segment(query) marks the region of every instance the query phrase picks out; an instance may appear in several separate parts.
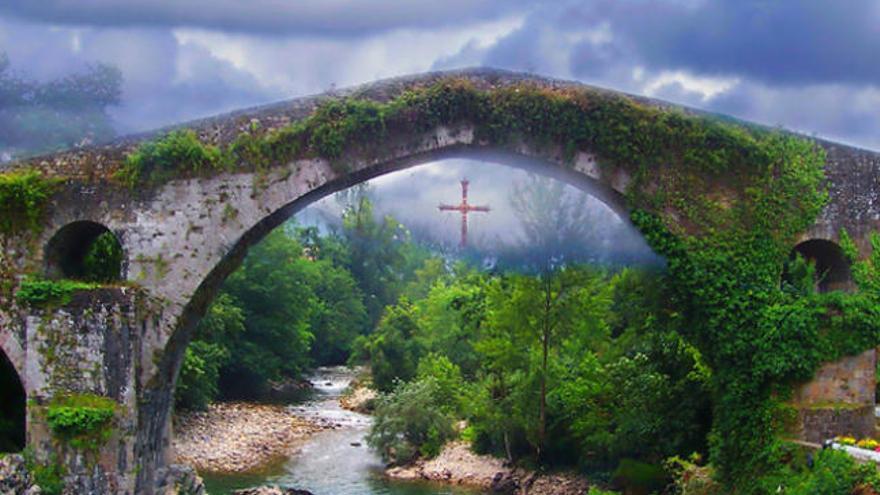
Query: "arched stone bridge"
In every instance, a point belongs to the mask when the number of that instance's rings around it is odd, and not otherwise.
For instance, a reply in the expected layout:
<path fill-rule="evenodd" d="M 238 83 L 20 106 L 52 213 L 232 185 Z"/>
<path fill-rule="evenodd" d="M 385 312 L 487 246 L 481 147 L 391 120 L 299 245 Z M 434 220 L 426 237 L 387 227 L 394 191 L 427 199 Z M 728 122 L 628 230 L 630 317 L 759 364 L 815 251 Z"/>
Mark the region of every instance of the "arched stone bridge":
<path fill-rule="evenodd" d="M 56 394 L 70 390 L 109 396 L 121 404 L 112 438 L 101 448 L 97 464 L 76 453 L 64 453 L 63 461 L 80 479 L 81 487 L 116 493 L 153 493 L 161 487 L 170 458 L 170 413 L 174 382 L 191 332 L 225 278 L 239 265 L 248 248 L 303 207 L 327 195 L 385 173 L 444 158 L 467 157 L 516 166 L 526 166 L 590 190 L 626 219 L 627 207 L 623 194 L 631 178 L 624 170 L 601 168 L 594 155 L 584 151 L 571 156 L 560 146 L 533 146 L 523 142 L 491 146 L 480 140 L 469 125 L 438 127 L 416 135 L 389 135 L 380 153 L 360 154 L 358 149 L 344 150 L 345 170 L 322 158 L 301 158 L 265 169 L 184 178 L 131 190 L 108 179 L 137 145 L 161 133 L 129 137 L 108 144 L 41 157 L 16 166 L 34 168 L 65 180 L 55 191 L 39 232 L 3 237 L 3 265 L 14 286 L 25 273 L 52 277 L 64 272 L 65 259 L 75 255 L 107 228 L 119 238 L 124 250 L 123 285 L 76 292 L 66 305 L 40 309 L 25 308 L 7 295 L 0 307 L 0 347 L 19 375 L 29 400 L 27 442 L 40 454 L 52 450 L 53 439 L 38 408 Z M 868 249 L 868 233 L 880 228 L 880 154 L 830 142 L 816 141 L 826 152 L 830 200 L 815 225 L 803 234 L 800 250 L 834 272 L 829 282 L 846 288 L 848 269 L 834 243 L 844 227 L 865 255 Z M 465 79 L 480 89 L 491 90 L 525 83 L 543 88 L 572 89 L 608 96 L 613 93 L 573 83 L 484 69 L 390 79 L 352 89 L 254 108 L 188 124 L 203 142 L 224 146 L 249 129 L 273 130 L 308 117 L 322 102 L 345 95 L 386 102 L 408 89 L 450 78 Z M 799 391 L 805 437 L 816 438 L 842 428 L 866 428 L 873 419 L 874 351 L 823 367 L 816 380 Z M 675 108 L 663 102 L 617 94 L 648 107 Z M 857 405 L 824 415 L 819 406 L 833 402 Z"/>

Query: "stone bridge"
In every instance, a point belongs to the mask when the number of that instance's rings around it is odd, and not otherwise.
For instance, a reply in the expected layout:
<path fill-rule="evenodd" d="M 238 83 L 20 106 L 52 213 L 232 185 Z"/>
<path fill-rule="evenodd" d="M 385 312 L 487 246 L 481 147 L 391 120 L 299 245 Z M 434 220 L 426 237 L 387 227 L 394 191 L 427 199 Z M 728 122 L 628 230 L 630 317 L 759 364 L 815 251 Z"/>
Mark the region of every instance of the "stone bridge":
<path fill-rule="evenodd" d="M 17 374 L 27 396 L 27 443 L 41 456 L 59 448 L 40 410 L 53 396 L 71 391 L 108 396 L 119 404 L 113 433 L 94 458 L 77 451 L 61 451 L 62 460 L 84 490 L 113 493 L 153 493 L 162 490 L 167 465 L 172 461 L 170 416 L 174 383 L 192 331 L 226 277 L 238 266 L 250 247 L 305 206 L 329 194 L 384 174 L 440 159 L 464 157 L 533 169 L 590 191 L 627 219 L 628 206 L 623 194 L 632 179 L 625 170 L 604 167 L 590 151 L 569 152 L 555 142 L 538 146 L 526 140 L 494 145 L 482 139 L 465 123 L 410 132 L 389 131 L 379 151 L 364 152 L 356 146 L 345 150 L 334 160 L 311 155 L 276 164 L 212 174 L 194 174 L 132 189 L 113 181 L 113 174 L 139 145 L 167 131 L 125 138 L 106 145 L 84 148 L 29 160 L 15 167 L 33 168 L 63 180 L 53 191 L 39 229 L 2 237 L 2 262 L 12 288 L 27 274 L 55 278 L 68 276 L 70 267 L 80 262 L 84 248 L 103 232 L 113 232 L 125 250 L 120 283 L 76 292 L 63 304 L 39 308 L 27 307 L 7 293 L 0 304 L 0 348 Z M 429 74 L 387 80 L 347 90 L 272 104 L 187 124 L 203 142 L 223 147 L 250 130 L 271 131 L 304 120 L 326 101 L 348 96 L 384 102 L 414 88 L 449 79 L 464 80 L 485 91 L 519 85 L 619 98 L 652 108 L 676 108 L 663 102 L 618 94 L 569 82 L 485 69 Z M 880 154 L 824 141 L 816 141 L 827 153 L 827 178 L 831 198 L 817 222 L 792 249 L 798 249 L 830 273 L 823 288 L 849 288 L 848 268 L 835 241 L 844 227 L 865 256 L 869 248 L 868 234 L 880 227 Z M 814 381 L 798 391 L 804 437 L 816 438 L 839 431 L 866 432 L 873 428 L 874 353 L 870 352 L 825 366 Z M 678 109 L 685 114 L 699 114 L 690 109 Z"/>

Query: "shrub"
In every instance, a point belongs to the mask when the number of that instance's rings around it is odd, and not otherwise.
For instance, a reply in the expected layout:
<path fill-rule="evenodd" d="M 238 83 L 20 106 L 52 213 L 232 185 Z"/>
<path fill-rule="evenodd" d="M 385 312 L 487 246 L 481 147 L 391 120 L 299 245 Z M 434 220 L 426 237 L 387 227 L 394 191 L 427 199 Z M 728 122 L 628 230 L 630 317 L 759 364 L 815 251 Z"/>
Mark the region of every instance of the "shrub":
<path fill-rule="evenodd" d="M 46 410 L 46 418 L 48 426 L 55 437 L 78 449 L 97 450 L 109 437 L 112 432 L 112 420 L 116 414 L 117 404 L 111 399 L 90 394 L 68 394 L 56 398 L 49 404 Z"/>
<path fill-rule="evenodd" d="M 157 140 L 144 143 L 127 157 L 123 165 L 116 174 L 116 179 L 132 188 L 141 183 L 158 184 L 181 175 L 197 175 L 210 171 L 222 170 L 227 160 L 217 147 L 203 144 L 193 130 L 180 130 L 172 132 Z"/>
<path fill-rule="evenodd" d="M 46 210 L 49 198 L 52 193 L 56 182 L 45 178 L 38 172 L 31 170 L 25 170 L 0 174 L 0 233 L 12 234 L 28 230 L 38 230 Z"/>
<path fill-rule="evenodd" d="M 393 393 L 384 395 L 379 398 L 375 412 L 373 425 L 367 437 L 368 444 L 377 450 L 385 461 L 397 464 L 405 464 L 419 456 L 432 457 L 438 453 L 445 442 L 453 438 L 455 434 L 451 418 L 443 412 L 439 406 L 437 397 L 439 388 L 437 382 L 432 378 L 426 378 L 407 383 L 399 382 Z"/>
<path fill-rule="evenodd" d="M 25 467 L 30 476 L 33 483 L 41 488 L 38 493 L 45 495 L 60 495 L 64 487 L 64 482 L 65 470 L 58 460 L 55 454 L 50 455 L 48 461 L 44 463 L 37 460 L 32 450 L 29 448 L 22 453 L 25 461 Z"/>
<path fill-rule="evenodd" d="M 121 274 L 123 255 L 121 244 L 114 234 L 108 231 L 101 234 L 90 245 L 83 260 L 83 272 L 82 277 L 84 280 L 96 282 L 110 282 L 118 280 Z"/>
<path fill-rule="evenodd" d="M 63 306 L 69 303 L 73 293 L 78 290 L 89 290 L 97 288 L 97 285 L 93 283 L 71 280 L 50 280 L 31 278 L 23 281 L 16 292 L 16 300 L 21 304 L 28 305 L 32 307 L 40 307 Z"/>

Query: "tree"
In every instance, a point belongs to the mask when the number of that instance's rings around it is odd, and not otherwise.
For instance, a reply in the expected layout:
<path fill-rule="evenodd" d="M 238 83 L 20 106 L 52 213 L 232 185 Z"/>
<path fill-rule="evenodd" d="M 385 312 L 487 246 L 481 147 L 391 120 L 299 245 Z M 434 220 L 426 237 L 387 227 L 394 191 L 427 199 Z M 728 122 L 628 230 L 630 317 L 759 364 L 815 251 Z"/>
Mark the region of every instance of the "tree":
<path fill-rule="evenodd" d="M 515 377 L 517 386 L 501 391 L 507 395 L 520 395 L 519 401 L 537 401 L 537 415 L 525 413 L 521 419 L 523 429 L 539 460 L 547 444 L 547 400 L 552 358 L 567 339 L 574 338 L 582 342 L 594 342 L 608 337 L 606 318 L 610 304 L 610 291 L 603 272 L 577 267 L 563 267 L 555 271 L 533 276 L 516 274 L 507 276 L 490 287 L 488 330 L 477 348 L 492 364 L 497 383 L 509 382 Z"/>
<path fill-rule="evenodd" d="M 231 355 L 230 349 L 245 331 L 245 313 L 228 294 L 221 293 L 210 306 L 206 315 L 200 322 L 196 330 L 193 340 L 187 348 L 176 387 L 175 403 L 178 408 L 202 410 L 219 395 L 219 377 L 221 368 L 227 365 Z"/>
<path fill-rule="evenodd" d="M 316 260 L 309 266 L 310 278 L 309 283 L 315 296 L 315 306 L 311 314 L 310 329 L 314 339 L 311 346 L 311 356 L 314 363 L 320 366 L 344 364 L 348 360 L 354 340 L 368 329 L 368 317 L 363 302 L 363 297 L 352 276 L 345 268 L 333 265 L 329 260 Z"/>
<path fill-rule="evenodd" d="M 309 354 L 312 341 L 311 323 L 318 306 L 318 299 L 309 283 L 316 276 L 313 262 L 303 256 L 303 247 L 280 228 L 270 234 L 248 254 L 242 266 L 227 279 L 224 289 L 243 310 L 245 331 L 230 342 L 231 357 L 227 365 L 221 371 L 221 390 L 231 396 L 254 396 L 266 389 L 269 381 L 297 377 L 309 366 Z"/>
<path fill-rule="evenodd" d="M 51 151 L 103 140 L 115 135 L 107 108 L 120 104 L 122 76 L 117 68 L 101 64 L 87 67 L 84 72 L 70 75 L 46 82 L 42 82 L 26 79 L 12 72 L 8 56 L 0 53 L 0 162 L 13 157 Z"/>
<path fill-rule="evenodd" d="M 385 461 L 403 465 L 421 455 L 431 457 L 437 455 L 445 442 L 453 437 L 452 418 L 446 414 L 438 398 L 439 390 L 437 381 L 432 376 L 410 382 L 400 382 L 392 393 L 383 395 L 379 398 L 370 432 L 367 437 L 368 444 L 377 450 Z"/>
<path fill-rule="evenodd" d="M 349 203 L 343 211 L 342 235 L 346 241 L 350 256 L 347 267 L 353 276 L 363 294 L 371 328 L 377 324 L 385 307 L 396 302 L 407 282 L 411 279 L 416 268 L 420 267 L 424 259 L 428 257 L 427 253 L 411 242 L 410 236 L 407 230 L 391 216 L 385 216 L 381 222 L 376 221 L 373 204 L 366 191 L 361 189 L 349 195 Z"/>
<path fill-rule="evenodd" d="M 369 362 L 373 384 L 379 391 L 388 392 L 393 390 L 397 382 L 410 380 L 415 376 L 419 359 L 424 353 L 424 349 L 420 342 L 415 338 L 418 332 L 418 311 L 406 298 L 402 298 L 398 304 L 388 307 L 375 331 L 371 335 L 361 337 L 356 344 L 356 350 L 353 360 L 365 360 Z"/>

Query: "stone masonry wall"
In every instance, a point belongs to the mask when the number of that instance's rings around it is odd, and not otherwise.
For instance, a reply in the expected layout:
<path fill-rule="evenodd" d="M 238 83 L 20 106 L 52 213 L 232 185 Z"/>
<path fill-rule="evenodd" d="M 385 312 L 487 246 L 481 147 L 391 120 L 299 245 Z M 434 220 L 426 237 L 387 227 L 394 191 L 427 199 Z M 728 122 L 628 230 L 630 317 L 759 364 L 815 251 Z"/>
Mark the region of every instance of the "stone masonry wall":
<path fill-rule="evenodd" d="M 820 368 L 815 375 L 813 380 L 797 389 L 794 398 L 794 403 L 798 409 L 797 430 L 800 437 L 806 440 L 818 443 L 838 435 L 852 435 L 858 438 L 874 437 L 876 420 L 874 412 L 876 379 L 875 372 L 876 354 L 875 350 L 869 350 L 857 356 L 847 357 L 835 363 L 829 363 Z"/>
<path fill-rule="evenodd" d="M 155 311 L 141 292 L 134 289 L 121 287 L 76 292 L 69 304 L 57 308 L 32 310 L 25 318 L 27 345 L 25 357 L 26 391 L 28 398 L 28 443 L 42 462 L 60 461 L 68 471 L 68 485 L 77 493 L 134 493 L 134 481 L 138 463 L 135 453 L 135 439 L 138 428 L 138 392 L 140 388 L 138 373 L 143 336 L 155 330 L 150 314 Z M 53 436 L 45 422 L 44 408 L 54 397 L 68 393 L 86 393 L 112 398 L 118 405 L 111 438 L 95 454 L 78 451 Z"/>

